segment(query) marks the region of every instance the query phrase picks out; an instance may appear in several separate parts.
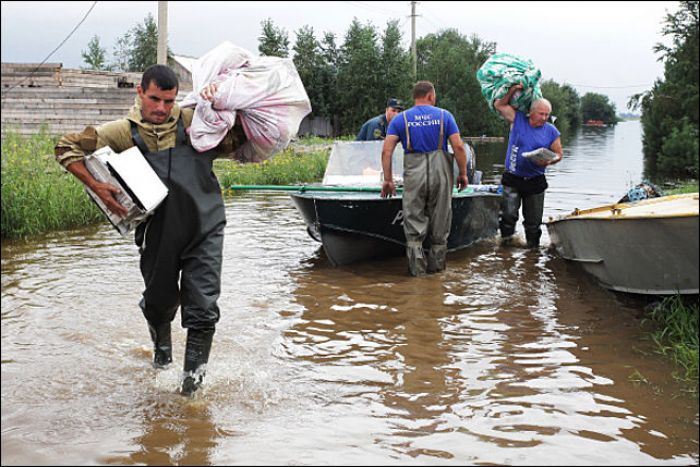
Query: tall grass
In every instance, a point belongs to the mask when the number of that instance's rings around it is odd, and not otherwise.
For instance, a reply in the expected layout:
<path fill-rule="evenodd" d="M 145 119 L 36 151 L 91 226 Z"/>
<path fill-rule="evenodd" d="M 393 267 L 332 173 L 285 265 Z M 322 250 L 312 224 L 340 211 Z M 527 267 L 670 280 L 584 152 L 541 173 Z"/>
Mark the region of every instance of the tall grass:
<path fill-rule="evenodd" d="M 661 353 L 670 357 L 682 370 L 682 374 L 677 375 L 678 379 L 692 383 L 693 388 L 697 392 L 698 378 L 698 321 L 699 309 L 697 297 L 685 298 L 678 295 L 668 297 L 663 300 L 649 312 L 647 317 L 659 324 L 659 329 L 651 334 L 652 339 L 657 345 Z"/>
<path fill-rule="evenodd" d="M 101 214 L 84 192 L 83 187 L 72 175 L 64 171 L 54 159 L 53 148 L 58 138 L 48 134 L 45 128 L 35 135 L 26 137 L 8 131 L 1 145 L 1 238 L 11 238 L 26 237 L 47 231 L 68 228 L 93 223 L 101 219 Z"/>
<path fill-rule="evenodd" d="M 2 195 L 1 238 L 22 238 L 48 231 L 65 229 L 106 221 L 101 213 L 84 191 L 83 185 L 71 174 L 63 170 L 54 159 L 53 148 L 59 137 L 50 135 L 44 129 L 35 135 L 27 137 L 8 130 L 2 143 L 2 158 L 1 169 Z M 329 154 L 328 150 L 314 150 L 301 153 L 289 149 L 260 164 L 241 164 L 228 160 L 216 160 L 214 169 L 223 188 L 236 184 L 267 184 L 272 185 L 306 183 L 318 181 L 322 178 Z"/>
<path fill-rule="evenodd" d="M 323 176 L 327 163 L 329 154 L 328 150 L 324 150 L 305 152 L 296 152 L 292 149 L 286 149 L 269 160 L 256 164 L 241 164 L 235 161 L 217 159 L 213 168 L 224 190 L 232 185 L 284 185 L 314 182 L 319 181 Z"/>

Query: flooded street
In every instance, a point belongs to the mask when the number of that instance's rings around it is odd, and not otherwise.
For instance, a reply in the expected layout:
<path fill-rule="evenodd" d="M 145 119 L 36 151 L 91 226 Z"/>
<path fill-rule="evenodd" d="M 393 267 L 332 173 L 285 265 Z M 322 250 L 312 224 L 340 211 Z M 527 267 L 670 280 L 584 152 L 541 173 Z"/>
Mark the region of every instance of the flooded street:
<path fill-rule="evenodd" d="M 193 401 L 177 395 L 186 335 L 177 317 L 173 327 L 174 365 L 158 372 L 151 367 L 152 350 L 146 324 L 138 306 L 143 286 L 133 237 L 122 238 L 107 224 L 2 244 L 2 464 L 359 465 L 454 465 L 477 464 L 548 465 L 685 465 L 698 463 L 698 400 L 672 379 L 672 362 L 656 353 L 640 322 L 647 299 L 610 292 L 550 250 L 546 228 L 540 250 L 503 247 L 490 240 L 449 256 L 446 272 L 421 278 L 408 277 L 404 257 L 337 268 L 331 267 L 286 193 L 250 192 L 226 198 L 227 224 L 222 277 L 221 313 L 203 390 Z M 549 169 L 544 218 L 617 200 L 643 177 L 640 122 L 624 122 L 613 128 L 583 129 L 565 148 L 565 160 Z M 485 184 L 496 182 L 502 169 L 504 145 L 476 146 Z"/>

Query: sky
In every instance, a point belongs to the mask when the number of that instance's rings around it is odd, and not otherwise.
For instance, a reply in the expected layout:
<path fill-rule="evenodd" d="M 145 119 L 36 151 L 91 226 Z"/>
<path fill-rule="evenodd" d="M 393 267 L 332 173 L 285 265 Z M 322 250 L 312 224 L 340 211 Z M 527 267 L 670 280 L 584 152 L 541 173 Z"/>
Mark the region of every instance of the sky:
<path fill-rule="evenodd" d="M 652 48 L 657 43 L 671 44 L 661 33 L 665 16 L 678 10 L 678 2 L 619 2 L 615 1 L 593 2 L 484 2 L 480 1 L 460 2 L 423 1 L 416 4 L 416 38 L 453 27 L 466 37 L 476 34 L 482 41 L 496 42 L 497 50 L 530 59 L 541 71 L 543 79 L 573 85 L 581 96 L 589 91 L 607 95 L 619 112 L 627 111 L 628 96 L 650 89 L 657 78 L 663 78 L 663 64 Z M 262 21 L 269 18 L 276 26 L 288 31 L 291 49 L 296 39 L 295 32 L 305 25 L 311 26 L 319 40 L 324 32 L 335 32 L 338 45 L 342 43 L 351 21 L 356 18 L 363 24 L 372 24 L 381 32 L 389 20 L 398 19 L 406 48 L 411 45 L 410 1 L 267 2 L 263 1 L 191 2 L 168 1 L 168 40 L 170 49 L 176 54 L 198 57 L 227 40 L 256 54 Z M 3 62 L 41 62 L 65 40 L 90 9 L 94 1 L 35 2 L 31 1 L 1 1 L 1 53 Z M 158 1 L 99 1 L 76 30 L 46 61 L 61 64 L 66 68 L 84 67 L 81 54 L 93 36 L 97 35 L 110 60 L 116 40 L 151 13 L 157 22 Z"/>

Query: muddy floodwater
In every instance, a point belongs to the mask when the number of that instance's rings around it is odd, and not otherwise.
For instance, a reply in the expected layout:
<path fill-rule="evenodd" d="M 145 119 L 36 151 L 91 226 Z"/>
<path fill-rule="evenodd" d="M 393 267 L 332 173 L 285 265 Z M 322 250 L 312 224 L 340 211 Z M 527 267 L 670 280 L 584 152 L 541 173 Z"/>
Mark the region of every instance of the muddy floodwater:
<path fill-rule="evenodd" d="M 359 465 L 460 465 L 473 464 L 546 465 L 685 465 L 698 463 L 698 399 L 672 378 L 673 366 L 644 335 L 650 325 L 640 322 L 647 299 L 610 292 L 550 249 L 546 229 L 541 249 L 529 250 L 488 240 L 448 257 L 447 271 L 419 279 L 407 276 L 403 257 L 334 269 L 310 236 L 287 194 L 252 192 L 226 198 L 227 220 L 219 321 L 203 391 L 190 401 L 176 394 L 183 359 L 185 334 L 177 316 L 173 332 L 175 362 L 170 369 L 157 371 L 150 366 L 152 352 L 146 325 L 137 304 L 143 287 L 133 238 L 121 238 L 109 225 L 52 233 L 29 241 L 2 242 L 2 464 Z M 565 145 L 565 160 L 550 169 L 544 217 L 615 201 L 642 178 L 640 123 L 625 122 L 614 128 L 584 129 Z M 487 181 L 495 181 L 502 168 L 504 146 L 477 146 L 478 165 Z"/>

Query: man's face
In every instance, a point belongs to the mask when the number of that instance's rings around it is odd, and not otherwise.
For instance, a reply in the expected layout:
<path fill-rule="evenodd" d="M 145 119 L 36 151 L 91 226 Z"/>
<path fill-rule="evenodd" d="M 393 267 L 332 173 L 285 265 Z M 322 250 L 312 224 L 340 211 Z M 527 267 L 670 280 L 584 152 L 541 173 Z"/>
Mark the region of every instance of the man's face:
<path fill-rule="evenodd" d="M 549 108 L 546 105 L 540 104 L 534 108 L 530 111 L 529 122 L 532 127 L 542 127 L 547 121 L 549 117 L 551 112 Z"/>
<path fill-rule="evenodd" d="M 162 124 L 167 120 L 174 105 L 178 90 L 179 89 L 175 88 L 168 90 L 164 90 L 158 87 L 152 80 L 145 91 L 139 84 L 136 91 L 141 99 L 142 110 L 141 111 L 143 119 L 154 124 Z"/>
<path fill-rule="evenodd" d="M 401 110 L 397 108 L 391 107 L 387 107 L 385 113 L 386 118 L 387 122 L 389 122 L 397 115 L 401 112 Z"/>

